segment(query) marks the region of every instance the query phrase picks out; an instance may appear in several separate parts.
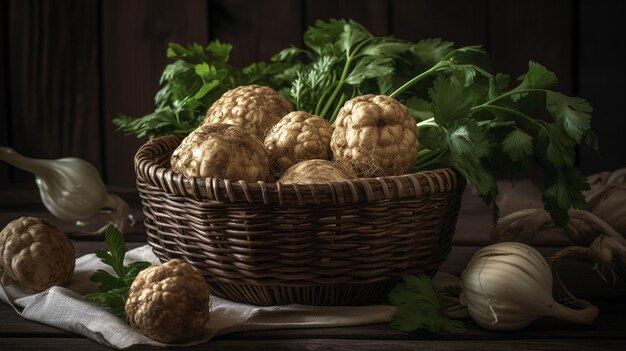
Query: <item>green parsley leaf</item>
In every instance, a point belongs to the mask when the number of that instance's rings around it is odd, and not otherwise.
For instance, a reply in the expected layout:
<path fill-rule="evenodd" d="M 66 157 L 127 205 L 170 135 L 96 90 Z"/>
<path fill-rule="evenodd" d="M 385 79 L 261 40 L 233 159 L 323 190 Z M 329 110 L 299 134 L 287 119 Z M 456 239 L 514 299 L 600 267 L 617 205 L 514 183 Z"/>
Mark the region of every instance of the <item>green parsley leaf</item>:
<path fill-rule="evenodd" d="M 126 319 L 124 308 L 126 299 L 128 295 L 130 287 L 140 271 L 150 266 L 150 263 L 145 261 L 137 261 L 125 266 L 124 259 L 128 248 L 123 238 L 123 234 L 116 228 L 110 224 L 105 233 L 105 244 L 108 250 L 96 250 L 96 255 L 100 258 L 102 262 L 112 267 L 116 275 L 115 276 L 104 270 L 99 269 L 92 274 L 90 280 L 99 284 L 97 292 L 85 295 L 85 300 L 94 302 L 105 306 L 114 314 L 122 319 Z"/>
<path fill-rule="evenodd" d="M 478 74 L 488 77 L 492 76 L 490 72 L 491 68 L 491 64 L 488 55 L 478 46 L 469 46 L 454 50 L 448 53 L 441 62 L 442 66 L 447 69 L 450 69 L 459 73 L 462 78 L 461 83 L 462 81 L 464 87 L 468 87 L 473 84 L 474 80 Z"/>
<path fill-rule="evenodd" d="M 415 118 L 419 120 L 426 120 L 434 117 L 431 104 L 427 101 L 423 99 L 413 96 L 408 99 L 405 103 L 411 114 Z"/>
<path fill-rule="evenodd" d="M 126 320 L 125 309 L 125 305 L 126 297 L 129 292 L 129 287 L 122 287 L 120 288 L 114 289 L 106 292 L 89 294 L 85 296 L 86 301 L 87 300 L 107 307 L 110 312 L 120 318 Z"/>
<path fill-rule="evenodd" d="M 507 135 L 502 144 L 503 146 L 503 150 L 508 153 L 511 160 L 516 161 L 520 161 L 526 158 L 531 156 L 533 152 L 533 138 L 526 133 L 518 129 L 515 129 Z"/>
<path fill-rule="evenodd" d="M 549 165 L 544 165 L 545 188 L 542 194 L 542 199 L 544 203 L 544 207 L 551 215 L 556 225 L 563 226 L 568 222 L 568 216 L 567 211 L 570 207 L 575 208 L 582 209 L 586 208 L 586 201 L 583 192 L 590 189 L 589 185 L 578 169 L 573 167 L 553 168 Z"/>
<path fill-rule="evenodd" d="M 394 70 L 391 58 L 383 57 L 378 57 L 368 56 L 358 61 L 345 80 L 345 84 L 358 85 L 367 79 L 376 78 L 380 76 L 388 76 L 392 74 Z"/>
<path fill-rule="evenodd" d="M 467 180 L 471 184 L 475 187 L 484 202 L 492 208 L 492 217 L 494 223 L 499 219 L 499 209 L 495 201 L 497 197 L 498 191 L 497 184 L 492 172 L 482 160 L 471 154 L 464 155 L 451 155 L 447 163 L 457 169 Z"/>
<path fill-rule="evenodd" d="M 338 39 L 337 46 L 341 48 L 342 52 L 349 53 L 354 50 L 356 45 L 368 39 L 372 38 L 372 35 L 361 25 L 356 22 L 352 21 L 344 22 L 346 21 L 339 21 L 344 24 Z"/>
<path fill-rule="evenodd" d="M 443 59 L 443 57 L 453 50 L 453 42 L 444 41 L 440 38 L 429 38 L 427 39 L 423 39 L 414 44 L 410 49 L 415 58 L 424 64 L 433 65 Z"/>
<path fill-rule="evenodd" d="M 501 73 L 497 73 L 489 80 L 488 99 L 492 99 L 499 95 L 508 88 L 509 84 L 510 76 L 506 74 Z"/>
<path fill-rule="evenodd" d="M 546 67 L 538 63 L 533 61 L 529 61 L 527 73 L 523 76 L 523 80 L 521 84 L 517 87 L 517 90 L 528 89 L 548 89 L 552 87 L 557 84 L 558 80 L 555 74 L 547 69 Z"/>
<path fill-rule="evenodd" d="M 286 48 L 282 50 L 276 54 L 271 57 L 271 61 L 274 62 L 290 63 L 296 61 L 299 55 L 304 54 L 308 59 L 313 59 L 313 54 L 309 51 L 300 49 L 292 46 L 293 47 Z"/>
<path fill-rule="evenodd" d="M 390 323 L 393 328 L 403 331 L 413 331 L 422 329 L 434 332 L 440 332 L 461 333 L 465 332 L 465 328 L 462 322 L 449 320 L 444 311 L 444 304 L 441 293 L 435 288 L 430 278 L 425 275 L 403 277 L 405 282 L 397 284 L 389 294 L 390 301 L 397 309 Z"/>
<path fill-rule="evenodd" d="M 335 45 L 340 35 L 343 34 L 345 21 L 340 21 L 335 19 L 331 19 L 327 22 L 318 19 L 313 26 L 309 27 L 303 36 L 304 44 L 316 53 L 320 55 L 325 54 L 332 54 L 336 50 Z M 344 48 L 344 45 L 340 46 Z"/>
<path fill-rule="evenodd" d="M 588 102 L 581 98 L 575 97 L 570 97 L 558 92 L 546 91 L 546 108 L 561 126 L 566 134 L 577 143 L 580 143 L 583 136 L 590 128 L 591 113 L 593 109 Z"/>
<path fill-rule="evenodd" d="M 106 229 L 105 236 L 105 243 L 108 250 L 96 250 L 96 256 L 101 259 L 102 262 L 112 267 L 118 276 L 123 276 L 127 273 L 123 263 L 125 253 L 129 250 L 123 239 L 123 235 L 114 226 L 110 226 Z"/>
<path fill-rule="evenodd" d="M 462 86 L 456 84 L 451 80 L 441 75 L 433 82 L 433 88 L 429 89 L 429 94 L 432 101 L 432 110 L 435 120 L 439 125 L 446 126 L 452 126 L 456 120 L 466 118 L 470 112 L 470 107 Z"/>
<path fill-rule="evenodd" d="M 392 40 L 383 38 L 377 38 L 373 40 L 370 40 L 370 44 L 363 48 L 359 53 L 359 55 L 366 56 L 380 57 L 393 58 L 398 58 L 402 56 L 402 54 L 411 49 L 413 45 L 410 43 L 396 40 Z"/>
<path fill-rule="evenodd" d="M 126 286 L 125 282 L 117 277 L 102 269 L 99 269 L 94 272 L 90 278 L 90 281 L 94 282 L 99 283 L 98 290 L 104 292 L 124 287 Z"/>

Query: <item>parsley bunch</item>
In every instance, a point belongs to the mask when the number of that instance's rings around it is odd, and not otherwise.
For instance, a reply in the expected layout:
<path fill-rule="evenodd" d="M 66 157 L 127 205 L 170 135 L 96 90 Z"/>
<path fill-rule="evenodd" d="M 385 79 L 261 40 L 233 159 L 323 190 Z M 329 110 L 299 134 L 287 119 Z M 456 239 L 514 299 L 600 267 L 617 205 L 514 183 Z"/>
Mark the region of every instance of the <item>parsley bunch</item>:
<path fill-rule="evenodd" d="M 496 176 L 509 177 L 513 182 L 528 168 L 537 165 L 543 170 L 544 186 L 542 197 L 545 208 L 551 215 L 557 225 L 565 225 L 568 220 L 568 208 L 582 208 L 586 205 L 583 193 L 589 186 L 575 165 L 575 148 L 582 143 L 597 151 L 597 140 L 590 127 L 592 107 L 584 99 L 568 96 L 549 89 L 557 83 L 556 76 L 540 64 L 530 61 L 528 70 L 516 87 L 509 88 L 508 76 L 501 74 L 492 74 L 474 65 L 466 64 L 460 73 L 457 67 L 450 66 L 451 71 L 437 75 L 428 93 L 431 103 L 420 106 L 425 110 L 420 112 L 422 116 L 432 116 L 419 122 L 421 148 L 414 169 L 421 170 L 448 166 L 456 168 L 480 193 L 484 201 L 493 207 L 494 220 L 498 219 L 498 209 L 495 203 L 497 193 Z M 551 121 L 531 116 L 545 110 L 551 117 Z M 434 73 L 432 69 L 424 73 Z"/>
<path fill-rule="evenodd" d="M 582 193 L 589 188 L 575 164 L 575 150 L 582 143 L 597 151 L 597 140 L 590 128 L 591 106 L 581 98 L 567 96 L 552 89 L 557 81 L 556 76 L 540 64 L 530 61 L 528 70 L 516 85 L 510 86 L 509 75 L 493 72 L 488 55 L 478 46 L 454 48 L 453 43 L 435 39 L 425 39 L 415 43 L 390 37 L 375 37 L 357 22 L 332 19 L 328 21 L 318 21 L 304 33 L 305 48 L 286 48 L 275 55 L 270 63 L 258 62 L 239 70 L 228 63 L 232 46 L 215 40 L 207 46 L 170 44 L 166 55 L 176 61 L 166 67 L 161 78 L 162 89 L 155 95 L 156 111 L 140 118 L 120 117 L 114 121 L 122 131 L 140 136 L 153 137 L 166 134 L 185 134 L 197 127 L 209 106 L 226 91 L 240 85 L 256 84 L 267 85 L 279 91 L 290 100 L 296 109 L 318 115 L 332 122 L 345 102 L 358 95 L 371 94 L 389 95 L 404 103 L 409 109 L 420 129 L 420 149 L 413 171 L 450 167 L 457 169 L 479 192 L 483 200 L 492 207 L 494 222 L 498 218 L 496 177 L 506 177 L 514 181 L 529 168 L 538 166 L 543 172 L 545 181 L 542 198 L 546 209 L 559 226 L 568 222 L 568 208 L 582 208 L 586 205 Z"/>
<path fill-rule="evenodd" d="M 421 147 L 413 171 L 445 167 L 455 167 L 479 192 L 483 200 L 492 207 L 494 222 L 498 217 L 496 177 L 507 177 L 514 181 L 529 168 L 539 165 L 544 175 L 543 202 L 557 225 L 564 225 L 568 220 L 568 208 L 584 208 L 585 202 L 582 192 L 589 188 L 580 172 L 575 166 L 575 148 L 582 143 L 597 151 L 597 140 L 590 128 L 591 107 L 585 100 L 550 90 L 557 82 L 556 75 L 537 63 L 530 61 L 528 70 L 517 86 L 509 88 L 509 75 L 493 72 L 488 55 L 477 45 L 454 49 L 451 43 L 432 38 L 413 43 L 389 37 L 375 37 L 355 21 L 331 20 L 327 22 L 318 21 L 303 35 L 308 51 L 289 47 L 274 57 L 273 61 L 293 66 L 281 75 L 293 84 L 282 91 L 298 109 L 319 115 L 332 122 L 344 102 L 356 96 L 371 93 L 388 95 L 404 102 L 418 122 Z M 552 121 L 536 118 L 542 109 L 552 116 Z M 308 61 L 297 61 L 303 55 Z"/>

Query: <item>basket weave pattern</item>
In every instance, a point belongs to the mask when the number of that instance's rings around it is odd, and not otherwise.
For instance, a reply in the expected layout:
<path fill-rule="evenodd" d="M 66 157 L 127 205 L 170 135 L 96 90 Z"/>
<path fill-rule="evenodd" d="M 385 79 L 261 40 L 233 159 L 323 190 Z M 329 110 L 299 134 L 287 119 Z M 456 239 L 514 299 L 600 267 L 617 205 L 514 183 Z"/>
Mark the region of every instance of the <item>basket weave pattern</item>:
<path fill-rule="evenodd" d="M 150 141 L 140 148 L 135 158 L 137 184 L 143 205 L 149 245 L 161 260 L 180 258 L 194 265 L 205 277 L 214 295 L 258 305 L 273 305 L 295 303 L 321 305 L 357 305 L 384 301 L 388 292 L 403 275 L 421 273 L 434 274 L 449 253 L 465 181 L 452 169 L 442 169 L 400 176 L 306 185 L 233 182 L 211 178 L 188 178 L 169 170 L 169 158 L 182 139 L 178 137 L 168 136 Z"/>

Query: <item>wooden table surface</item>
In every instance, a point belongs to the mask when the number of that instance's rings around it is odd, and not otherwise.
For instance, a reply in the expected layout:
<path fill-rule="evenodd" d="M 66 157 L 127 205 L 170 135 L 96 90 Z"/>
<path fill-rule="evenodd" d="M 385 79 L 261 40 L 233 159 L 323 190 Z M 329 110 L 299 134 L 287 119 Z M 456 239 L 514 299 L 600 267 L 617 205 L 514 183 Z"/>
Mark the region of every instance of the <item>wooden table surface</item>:
<path fill-rule="evenodd" d="M 470 320 L 466 321 L 467 333 L 456 335 L 395 331 L 385 324 L 354 327 L 239 332 L 218 337 L 208 343 L 183 349 L 191 350 L 434 350 L 626 350 L 626 284 L 619 280 L 613 285 L 602 280 L 588 262 L 568 261 L 562 265 L 562 275 L 568 286 L 578 297 L 585 298 L 600 307 L 600 315 L 592 326 L 580 326 L 545 318 L 518 332 L 495 332 L 482 329 Z M 106 347 L 79 335 L 67 332 L 22 318 L 8 305 L 0 302 L 0 350 L 75 350 L 106 350 Z M 465 194 L 451 253 L 440 270 L 458 275 L 473 253 L 482 246 L 492 243 L 489 234 L 491 220 L 488 209 L 483 206 L 472 190 L 468 189 Z M 62 229 L 67 230 L 73 238 L 78 257 L 105 246 L 101 238 L 86 238 L 75 235 L 67 225 L 54 219 L 43 207 L 34 186 L 12 186 L 0 184 L 0 228 L 4 227 L 8 222 L 23 215 L 30 215 L 46 218 Z M 545 255 L 552 254 L 569 243 L 563 238 L 553 233 L 533 244 Z M 524 183 L 516 191 L 504 190 L 503 207 L 504 212 L 526 205 Z M 140 204 L 135 192 L 128 189 L 110 189 L 114 193 L 119 194 L 129 203 L 136 218 L 142 219 Z M 140 222 L 126 235 L 130 247 L 144 245 L 147 239 Z M 148 346 L 138 346 L 130 349 L 156 349 Z"/>

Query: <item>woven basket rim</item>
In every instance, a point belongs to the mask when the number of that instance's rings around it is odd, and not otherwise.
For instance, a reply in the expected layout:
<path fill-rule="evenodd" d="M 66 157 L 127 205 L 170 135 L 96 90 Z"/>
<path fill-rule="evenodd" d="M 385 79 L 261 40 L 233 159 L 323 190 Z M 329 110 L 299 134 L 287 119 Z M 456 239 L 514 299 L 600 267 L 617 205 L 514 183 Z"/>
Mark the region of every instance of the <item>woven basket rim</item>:
<path fill-rule="evenodd" d="M 173 196 L 191 197 L 199 201 L 215 203 L 256 203 L 286 205 L 297 205 L 352 204 L 377 201 L 394 200 L 413 197 L 422 198 L 442 192 L 449 192 L 465 186 L 465 178 L 452 168 L 444 168 L 400 175 L 371 178 L 361 178 L 344 181 L 329 182 L 321 184 L 288 184 L 260 181 L 253 183 L 208 177 L 189 177 L 175 172 L 165 165 L 169 160 L 172 153 L 185 136 L 168 135 L 149 140 L 137 150 L 134 160 L 137 183 L 149 185 Z"/>

